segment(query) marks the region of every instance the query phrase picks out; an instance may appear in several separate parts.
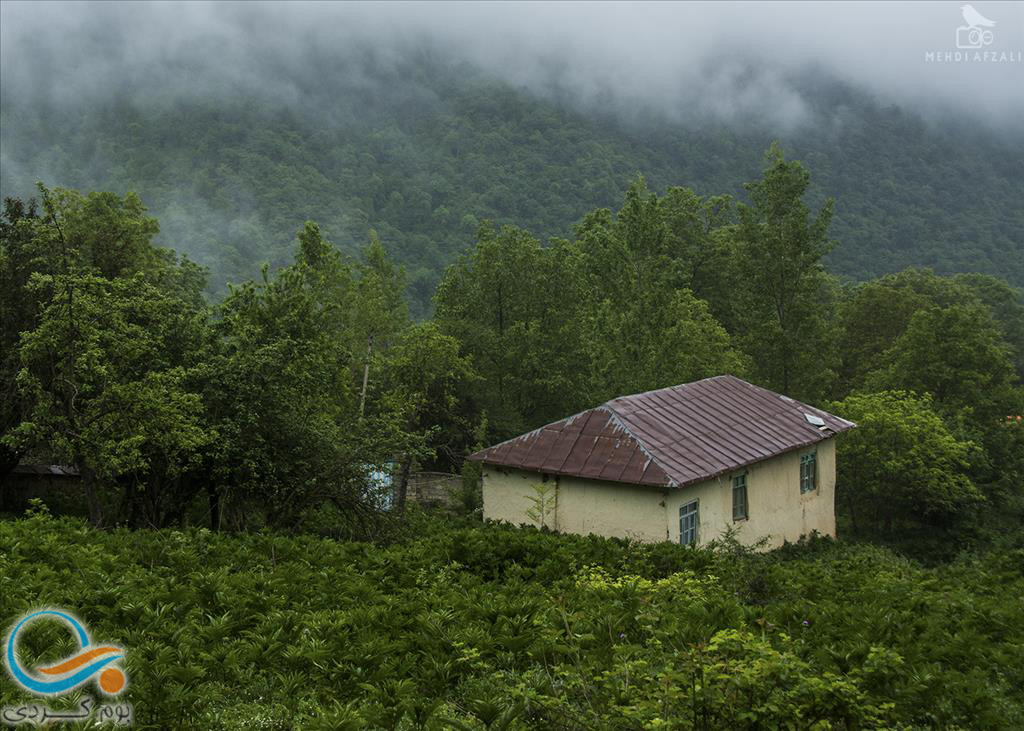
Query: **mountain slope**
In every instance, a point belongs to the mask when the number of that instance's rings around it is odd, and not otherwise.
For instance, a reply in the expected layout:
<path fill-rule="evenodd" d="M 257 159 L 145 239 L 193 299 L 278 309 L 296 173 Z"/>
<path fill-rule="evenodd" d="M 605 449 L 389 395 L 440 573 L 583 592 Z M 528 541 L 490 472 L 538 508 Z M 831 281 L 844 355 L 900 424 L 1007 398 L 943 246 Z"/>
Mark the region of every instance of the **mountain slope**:
<path fill-rule="evenodd" d="M 289 256 L 295 231 L 305 219 L 317 219 L 331 239 L 349 251 L 364 242 L 371 227 L 411 271 L 411 300 L 425 308 L 439 271 L 472 241 L 474 228 L 483 218 L 520 225 L 541 236 L 564 235 L 586 210 L 615 204 L 634 174 L 642 172 L 653 189 L 682 184 L 704 193 L 742 194 L 742 183 L 759 175 L 762 153 L 774 137 L 811 169 L 815 198 L 837 198 L 832 236 L 840 242 L 829 263 L 835 272 L 860 279 L 911 266 L 931 266 L 941 272 L 982 271 L 1024 286 L 1024 210 L 1016 196 L 1024 164 L 1021 145 L 949 122 L 930 123 L 828 79 L 804 79 L 804 94 L 814 105 L 814 123 L 777 131 L 752 121 L 727 127 L 713 120 L 678 122 L 644 111 L 582 108 L 550 94 L 542 96 L 488 78 L 468 66 L 412 55 L 394 64 L 375 64 L 372 55 L 349 60 L 358 69 L 299 88 L 288 103 L 268 95 L 115 94 L 61 106 L 5 94 L 1 108 L 2 195 L 31 195 L 34 180 L 81 189 L 136 190 L 162 223 L 161 242 L 188 252 L 211 269 L 213 289 L 253 274 L 262 260 L 278 265 Z"/>

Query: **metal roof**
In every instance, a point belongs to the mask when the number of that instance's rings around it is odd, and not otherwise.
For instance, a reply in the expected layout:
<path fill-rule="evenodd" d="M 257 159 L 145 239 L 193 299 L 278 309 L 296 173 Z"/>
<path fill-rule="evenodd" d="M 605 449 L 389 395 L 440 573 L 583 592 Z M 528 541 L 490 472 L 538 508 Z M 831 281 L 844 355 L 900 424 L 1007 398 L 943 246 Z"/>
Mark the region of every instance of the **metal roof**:
<path fill-rule="evenodd" d="M 75 467 L 71 466 L 44 464 L 19 464 L 13 468 L 12 473 L 22 475 L 34 475 L 56 477 L 79 477 L 79 472 Z"/>
<path fill-rule="evenodd" d="M 834 434 L 855 427 L 854 423 L 727 374 L 689 383 L 614 399 L 596 407 L 477 452 L 468 458 L 489 464 L 545 473 L 652 486 L 677 487 L 699 482 L 765 459 L 830 438 Z M 822 420 L 825 426 L 814 426 L 808 416 Z"/>

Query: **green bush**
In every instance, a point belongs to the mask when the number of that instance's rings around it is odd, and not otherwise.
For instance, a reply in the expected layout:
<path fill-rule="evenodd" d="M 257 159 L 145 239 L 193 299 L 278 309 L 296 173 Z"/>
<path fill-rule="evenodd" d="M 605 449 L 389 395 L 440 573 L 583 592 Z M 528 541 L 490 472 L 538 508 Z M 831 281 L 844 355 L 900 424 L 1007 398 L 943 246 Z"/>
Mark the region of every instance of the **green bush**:
<path fill-rule="evenodd" d="M 1020 728 L 1024 720 L 1024 550 L 1016 548 L 963 558 L 938 568 L 923 568 L 884 549 L 818 540 L 762 555 L 732 546 L 695 550 L 669 544 L 643 545 L 413 514 L 408 537 L 383 547 L 307 536 L 166 531 L 95 531 L 74 518 L 54 519 L 43 512 L 0 524 L 0 614 L 6 629 L 19 615 L 44 604 L 77 611 L 96 639 L 126 646 L 127 695 L 140 728 L 255 729 L 432 728 L 902 728 L 925 727 Z M 56 659 L 75 650 L 56 628 L 41 622 L 21 645 L 24 663 Z M 4 675 L 0 706 L 29 700 Z"/>

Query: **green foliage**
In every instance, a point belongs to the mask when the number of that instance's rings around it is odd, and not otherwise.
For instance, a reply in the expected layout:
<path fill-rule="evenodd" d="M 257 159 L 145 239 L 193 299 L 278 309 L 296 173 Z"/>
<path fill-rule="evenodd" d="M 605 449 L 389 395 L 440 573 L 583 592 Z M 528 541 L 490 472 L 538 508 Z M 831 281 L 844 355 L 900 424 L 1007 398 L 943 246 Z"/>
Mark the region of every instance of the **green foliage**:
<path fill-rule="evenodd" d="M 674 728 L 1015 728 L 1024 723 L 1024 617 L 1020 603 L 1005 600 L 1024 591 L 1024 558 L 1018 545 L 926 570 L 879 548 L 821 541 L 767 555 L 626 542 L 410 516 L 410 540 L 386 546 L 256 533 L 229 535 L 206 531 L 95 531 L 76 521 L 39 515 L 0 523 L 0 615 L 6 625 L 40 603 L 66 607 L 80 614 L 95 639 L 125 645 L 128 691 L 139 728 L 228 729 L 261 728 Z M 43 622 L 20 648 L 26 664 L 53 659 L 74 649 L 65 633 Z M 0 706 L 24 700 L 23 694 L 5 679 L 0 684 Z"/>
<path fill-rule="evenodd" d="M 531 506 L 524 512 L 539 529 L 551 529 L 556 527 L 550 524 L 552 515 L 556 514 L 557 506 L 557 486 L 553 483 L 544 482 L 529 485 L 532 493 L 524 496 Z"/>
<path fill-rule="evenodd" d="M 733 283 L 737 309 L 737 330 L 747 352 L 754 355 L 756 377 L 768 387 L 805 400 L 819 399 L 828 393 L 836 359 L 828 317 L 832 296 L 822 260 L 833 244 L 827 239 L 833 205 L 830 198 L 813 217 L 804 200 L 811 176 L 799 162 L 787 162 L 780 148 L 773 144 L 767 155 L 763 179 L 746 185 L 753 205 L 740 205 L 735 256 L 732 263 L 737 271 Z"/>
<path fill-rule="evenodd" d="M 311 221 L 299 232 L 295 263 L 233 289 L 215 309 L 202 298 L 203 271 L 150 243 L 158 227 L 134 197 L 41 188 L 43 209 L 9 200 L 0 223 L 0 279 L 12 288 L 4 290 L 2 379 L 5 394 L 0 479 L 25 455 L 79 468 L 92 522 L 158 526 L 182 523 L 200 493 L 206 492 L 211 526 L 242 528 L 266 524 L 294 528 L 329 504 L 350 534 L 366 536 L 380 527 L 380 508 L 389 499 L 371 479 L 371 472 L 389 469 L 393 460 L 442 460 L 444 466 L 459 463 L 477 418 L 461 406 L 474 375 L 457 342 L 428 324 L 411 325 L 403 299 L 404 275 L 375 237 L 355 262 L 340 254 Z M 445 417 L 445 429 L 435 427 L 438 415 Z"/>
<path fill-rule="evenodd" d="M 12 203 L 6 208 L 3 246 L 6 277 L 15 288 L 4 296 L 25 299 L 29 307 L 12 308 L 10 328 L 20 330 L 11 346 L 20 361 L 16 377 L 8 360 L 6 376 L 15 387 L 16 417 L 0 437 L 8 449 L 20 455 L 32 449 L 44 449 L 50 458 L 80 467 L 94 524 L 103 520 L 97 483 L 124 481 L 147 485 L 147 499 L 139 503 L 134 486 L 125 492 L 134 514 L 144 504 L 147 519 L 156 524 L 180 506 L 168 485 L 188 468 L 198 451 L 213 439 L 202 421 L 203 406 L 191 383 L 205 335 L 205 310 L 200 300 L 201 273 L 150 243 L 158 227 L 134 195 L 88 194 L 41 188 L 42 216 L 17 215 Z"/>
<path fill-rule="evenodd" d="M 937 403 L 951 412 L 965 410 L 978 421 L 992 420 L 1003 413 L 1008 402 L 1014 398 L 1012 390 L 1015 374 L 1011 358 L 1011 348 L 1005 343 L 989 309 L 983 305 L 957 304 L 942 308 L 932 306 L 914 313 L 903 332 L 883 355 L 883 366 L 868 383 L 875 388 L 903 388 L 932 394 Z"/>
<path fill-rule="evenodd" d="M 672 189 L 663 199 L 648 190 L 642 178 L 629 187 L 622 205 L 614 217 L 607 209 L 591 212 L 576 228 L 575 235 L 583 272 L 584 309 L 580 326 L 586 333 L 586 346 L 596 401 L 681 383 L 727 372 L 743 375 L 747 369 L 746 359 L 734 349 L 729 334 L 711 314 L 712 305 L 696 297 L 689 287 L 695 283 L 714 293 L 712 281 L 720 283 L 725 277 L 714 277 L 701 268 L 717 258 L 718 230 L 709 227 L 724 220 L 727 201 L 719 198 L 705 200 L 686 189 Z"/>
<path fill-rule="evenodd" d="M 970 459 L 977 456 L 977 445 L 957 439 L 934 409 L 931 397 L 900 391 L 852 395 L 834 405 L 835 412 L 855 422 L 858 428 L 840 436 L 837 448 L 837 472 L 840 476 L 839 501 L 848 509 L 855 532 L 888 539 L 905 538 L 908 530 L 920 530 L 951 523 L 963 525 L 972 507 L 984 498 L 969 477 Z"/>
<path fill-rule="evenodd" d="M 503 437 L 518 434 L 530 424 L 537 425 L 567 415 L 586 397 L 586 383 L 580 383 L 580 374 L 587 369 L 581 328 L 583 293 L 575 251 L 565 243 L 546 248 L 525 232 L 508 226 L 499 231 L 486 224 L 478 229 L 478 245 L 448 269 L 436 292 L 436 320 L 443 333 L 456 338 L 481 378 L 474 393 L 494 435 Z"/>

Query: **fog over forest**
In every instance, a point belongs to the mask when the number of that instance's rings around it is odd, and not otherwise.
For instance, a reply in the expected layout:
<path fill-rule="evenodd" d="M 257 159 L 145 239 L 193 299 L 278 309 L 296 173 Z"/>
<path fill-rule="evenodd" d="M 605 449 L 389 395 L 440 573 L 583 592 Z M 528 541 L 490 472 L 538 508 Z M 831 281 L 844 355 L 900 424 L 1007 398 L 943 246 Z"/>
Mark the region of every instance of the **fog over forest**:
<path fill-rule="evenodd" d="M 832 234 L 841 244 L 828 259 L 836 274 L 861 279 L 911 266 L 928 266 L 945 273 L 979 269 L 1024 285 L 1024 211 L 1013 203 L 1012 182 L 1024 165 L 1023 3 L 986 3 L 977 7 L 995 23 L 984 61 L 936 61 L 956 49 L 958 28 L 964 23 L 958 3 L 159 3 L 2 3 L 0 28 L 0 194 L 31 196 L 36 181 L 80 189 L 135 190 L 161 223 L 160 242 L 191 254 L 211 271 L 211 292 L 255 274 L 260 261 L 283 265 L 302 221 L 314 218 L 340 248 L 353 253 L 373 229 L 411 274 L 412 298 L 423 312 L 442 269 L 471 244 L 476 225 L 485 219 L 522 226 L 543 238 L 565 235 L 588 209 L 615 205 L 632 178 L 641 173 L 656 191 L 674 185 L 742 197 L 772 139 L 812 170 L 812 200 L 838 199 Z"/>
<path fill-rule="evenodd" d="M 925 52 L 955 50 L 955 29 L 963 23 L 957 2 L 835 3 L 499 3 L 355 3 L 185 4 L 163 3 L 4 3 L 2 28 L 3 92 L 17 97 L 29 90 L 56 103 L 80 103 L 82 98 L 125 91 L 144 95 L 156 86 L 191 94 L 254 93 L 286 103 L 299 103 L 306 92 L 352 70 L 334 62 L 353 46 L 372 48 L 377 63 L 386 64 L 416 48 L 471 62 L 506 80 L 540 92 L 563 92 L 595 104 L 639 102 L 674 115 L 707 114 L 728 121 L 756 118 L 788 125 L 809 121 L 806 101 L 790 77 L 810 71 L 836 77 L 932 115 L 950 111 L 963 112 L 985 125 L 1020 133 L 1024 99 L 1020 62 L 928 63 Z M 995 41 L 986 50 L 1011 53 L 1024 48 L 1024 3 L 989 3 L 978 6 L 996 22 Z"/>

